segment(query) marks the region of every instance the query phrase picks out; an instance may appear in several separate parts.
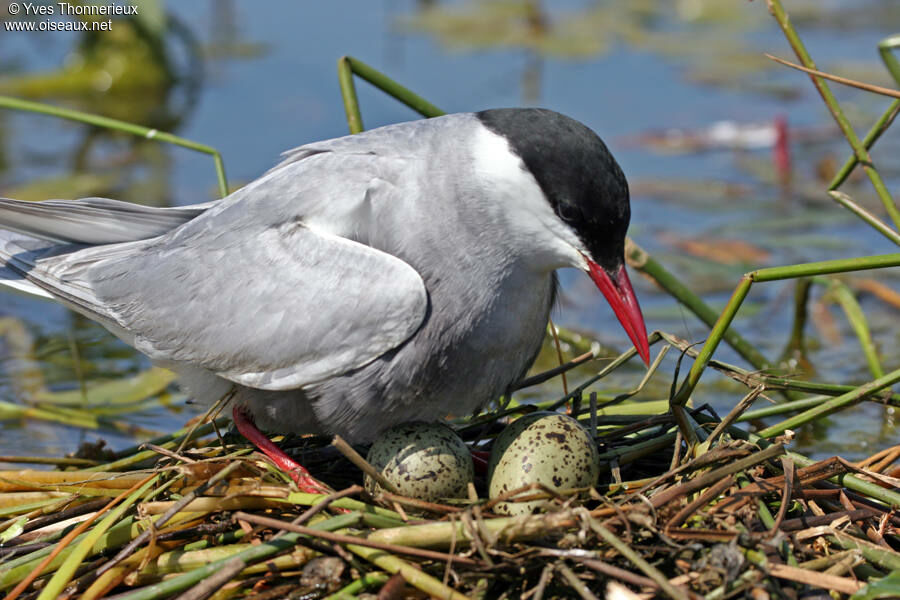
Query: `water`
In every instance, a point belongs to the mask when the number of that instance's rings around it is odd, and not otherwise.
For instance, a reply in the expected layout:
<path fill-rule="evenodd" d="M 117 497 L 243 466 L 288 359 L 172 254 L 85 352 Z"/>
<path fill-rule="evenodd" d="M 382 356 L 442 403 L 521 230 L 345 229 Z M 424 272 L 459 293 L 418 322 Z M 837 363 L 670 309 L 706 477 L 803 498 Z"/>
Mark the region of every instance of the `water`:
<path fill-rule="evenodd" d="M 357 4 L 273 2 L 170 3 L 168 7 L 190 35 L 171 34 L 165 39 L 175 62 L 190 82 L 112 97 L 95 91 L 55 92 L 50 100 L 166 129 L 221 151 L 232 186 L 248 182 L 269 168 L 286 148 L 346 133 L 334 62 L 346 53 L 379 68 L 450 113 L 502 106 L 540 105 L 555 109 L 589 124 L 607 141 L 632 183 L 632 236 L 716 307 L 722 307 L 742 273 L 757 267 L 892 252 L 892 245 L 827 199 L 819 171 L 844 160 L 848 150 L 806 77 L 783 68 L 757 69 L 760 51 L 791 57 L 782 35 L 761 3 L 674 2 L 546 2 L 534 22 L 550 24 L 543 37 L 495 5 L 427 2 L 392 0 Z M 91 132 L 88 128 L 50 118 L 0 111 L 0 194 L 21 197 L 104 195 L 151 204 L 182 204 L 209 200 L 216 192 L 212 159 L 184 149 Z M 94 325 L 58 306 L 0 291 L 0 318 L 25 327 L 9 334 L 0 350 L 0 400 L 22 404 L 30 397 L 20 391 L 23 370 L 38 366 L 50 390 L 77 390 L 79 383 L 130 377 L 150 367 L 147 361 Z M 890 86 L 877 60 L 875 44 L 900 26 L 900 17 L 874 3 L 856 3 L 850 19 L 839 2 L 790 2 L 787 7 L 818 65 Z M 116 449 L 156 431 L 173 431 L 198 410 L 178 399 L 110 417 L 122 426 L 144 428 L 139 433 L 71 427 L 34 420 L 7 419 L 0 424 L 0 454 L 55 455 L 73 451 L 80 441 L 105 440 Z M 769 123 L 783 114 L 793 128 L 822 134 L 814 143 L 793 142 L 792 192 L 786 194 L 775 184 L 770 149 L 675 152 L 635 140 L 639 135 L 675 129 L 698 133 L 718 121 Z M 814 289 L 815 317 L 807 327 L 810 359 L 821 381 L 860 382 L 871 379 L 853 332 L 821 286 Z M 818 457 L 837 452 L 855 458 L 892 443 L 896 435 L 890 414 L 869 403 L 807 433 L 798 444 L 799 450 Z M 0 72 L 7 82 L 77 64 L 72 52 L 83 39 L 69 33 L 4 33 L 0 33 Z M 792 283 L 768 283 L 755 286 L 735 326 L 768 356 L 779 356 L 791 325 Z M 624 349 L 628 340 L 588 279 L 575 272 L 561 274 L 566 290 L 555 319 L 564 326 L 592 332 L 605 344 Z M 694 341 L 704 339 L 707 328 L 649 282 L 633 275 L 651 329 L 662 329 Z M 887 370 L 897 357 L 896 307 L 866 292 L 859 295 Z M 369 128 L 417 117 L 408 109 L 358 81 L 364 123 Z M 835 87 L 858 131 L 865 131 L 889 100 Z M 694 398 L 725 412 L 743 393 L 710 372 Z M 897 188 L 897 129 L 885 133 L 874 155 L 891 188 Z M 843 189 L 881 215 L 869 183 L 857 177 Z M 668 358 L 643 398 L 663 398 L 675 366 Z M 746 260 L 724 265 L 722 240 L 741 240 L 752 246 L 728 250 Z M 897 269 L 861 275 L 896 289 Z M 202 80 L 190 69 L 192 37 L 201 48 Z M 613 379 L 610 385 L 629 388 L 640 379 L 635 368 Z M 160 75 L 135 53 L 134 74 Z M 140 45 L 126 38 L 112 56 L 126 56 Z M 436 19 L 423 12 L 430 5 L 451 12 Z M 33 347 L 32 360 L 22 360 L 16 346 Z M 722 348 L 720 359 L 743 364 L 728 348 Z M 710 250 L 689 245 L 697 240 L 716 243 Z M 560 390 L 555 382 L 541 392 L 551 398 Z M 443 26 L 453 18 L 458 25 L 449 35 Z M 478 34 L 477 26 L 490 27 L 487 40 Z"/>

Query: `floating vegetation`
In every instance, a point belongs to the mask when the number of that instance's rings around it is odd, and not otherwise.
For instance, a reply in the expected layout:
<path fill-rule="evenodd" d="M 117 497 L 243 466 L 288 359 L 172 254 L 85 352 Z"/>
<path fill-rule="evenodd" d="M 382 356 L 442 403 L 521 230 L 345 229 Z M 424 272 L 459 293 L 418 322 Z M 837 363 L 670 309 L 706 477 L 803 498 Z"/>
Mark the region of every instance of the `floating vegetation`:
<path fill-rule="evenodd" d="M 520 49 L 542 58 L 582 59 L 612 54 L 619 45 L 628 45 L 642 52 L 651 51 L 683 68 L 687 79 L 693 82 L 790 99 L 798 98 L 802 88 L 786 79 L 773 77 L 773 66 L 747 39 L 768 24 L 763 13 L 746 11 L 740 4 L 710 0 L 667 1 L 651 0 L 588 3 L 576 9 L 562 10 L 539 0 L 488 0 L 457 3 L 421 2 L 413 15 L 398 19 L 400 29 L 431 35 L 446 47 L 459 51 L 481 51 L 487 49 Z M 804 2 L 797 8 L 810 17 L 808 24 L 821 28 L 842 27 L 843 23 L 838 16 L 849 12 L 867 14 L 867 10 L 823 10 L 820 3 Z M 860 69 L 870 68 L 868 64 L 859 64 Z M 896 21 L 895 14 L 888 21 Z"/>
<path fill-rule="evenodd" d="M 635 351 L 608 354 L 586 337 L 560 329 L 557 343 L 576 358 L 520 384 L 536 385 L 567 372 L 564 397 L 531 405 L 508 401 L 486 414 L 453 422 L 455 429 L 476 456 L 489 451 L 508 424 L 537 410 L 564 411 L 584 428 L 598 453 L 599 479 L 580 489 L 555 489 L 537 482 L 490 497 L 486 473 L 477 471 L 465 498 L 425 500 L 362 488 L 364 461 L 341 441 L 310 437 L 278 440 L 335 493 L 318 495 L 298 493 L 290 478 L 243 444 L 221 433 L 224 421 L 204 421 L 142 445 L 110 454 L 101 445 L 87 446 L 74 458 L 0 456 L 0 462 L 54 465 L 56 470 L 0 470 L 0 589 L 8 599 L 25 598 L 351 598 L 378 591 L 380 597 L 496 598 L 647 597 L 691 598 L 841 596 L 871 598 L 900 596 L 900 540 L 896 535 L 900 446 L 889 447 L 853 464 L 839 456 L 817 461 L 788 449 L 797 436 L 861 402 L 895 412 L 900 396 L 892 391 L 900 372 L 883 364 L 862 299 L 867 296 L 896 309 L 898 293 L 870 274 L 900 265 L 900 254 L 848 258 L 740 271 L 769 259 L 762 245 L 737 243 L 720 234 L 717 238 L 669 240 L 699 261 L 718 264 L 719 284 L 734 291 L 723 309 L 715 310 L 644 249 L 629 240 L 627 260 L 712 329 L 702 346 L 661 331 L 649 337 L 659 351 L 647 374 L 627 366 Z M 895 100 L 862 140 L 854 133 L 825 79 L 813 73 L 812 79 L 853 152 L 820 194 L 874 229 L 884 240 L 900 245 L 900 214 L 869 151 L 899 111 Z M 62 420 L 82 427 L 101 426 L 108 416 L 85 410 L 101 404 L 112 416 L 165 394 L 172 376 L 160 369 L 74 391 L 48 391 L 38 371 L 23 363 L 21 373 L 34 405 L 0 406 L 15 418 Z M 731 327 L 754 283 L 793 280 L 793 325 L 782 357 L 767 356 Z M 861 384 L 809 380 L 815 370 L 806 365 L 804 327 L 808 320 L 839 336 L 836 319 L 842 319 L 858 342 L 870 380 Z M 358 60 L 345 57 L 338 66 L 351 132 L 363 127 L 354 87 L 355 74 L 429 117 L 442 111 Z M 695 386 L 710 368 L 723 375 L 735 392 L 735 408 L 723 417 L 701 402 Z M 149 129 L 1 97 L 0 106 L 38 111 L 148 137 Z M 815 67 L 778 0 L 767 3 L 805 69 Z M 864 205 L 841 189 L 857 166 L 871 183 L 877 203 Z M 212 154 L 222 190 L 227 189 L 221 159 L 214 149 L 154 131 L 156 138 Z M 13 319 L 0 322 L 12 342 L 27 348 L 28 337 Z M 751 368 L 729 364 L 713 356 L 723 341 Z M 540 502 L 539 514 L 500 515 L 510 505 Z M 703 9 L 696 19 L 724 19 L 704 3 L 693 3 Z M 891 45 L 881 47 L 889 71 L 896 74 Z M 672 374 L 662 372 L 667 353 L 678 357 Z M 769 230 L 778 231 L 789 221 L 780 218 Z M 681 365 L 693 361 L 684 378 Z"/>
<path fill-rule="evenodd" d="M 733 426 L 737 420 L 760 420 L 790 413 L 820 414 L 849 404 L 826 399 L 832 395 L 900 404 L 900 398 L 867 385 L 839 395 L 846 387 L 773 378 L 714 361 L 713 366 L 745 384 L 749 392 L 733 413 L 722 419 L 703 407 L 686 411 L 694 433 L 704 441 L 693 452 L 684 445 L 674 416 L 656 403 L 624 403 L 631 394 L 600 402 L 584 381 L 560 402 L 510 408 L 456 426 L 472 449 L 488 450 L 506 422 L 541 408 L 568 407 L 598 445 L 602 473 L 597 484 L 588 488 L 552 490 L 535 482 L 488 500 L 485 473 L 477 474 L 468 500 L 425 501 L 387 492 L 368 495 L 361 486 L 363 474 L 341 452 L 343 447 L 315 437 L 284 441 L 319 478 L 339 491 L 326 495 L 304 494 L 260 455 L 217 434 L 217 424 L 207 423 L 119 453 L 102 462 L 59 461 L 61 471 L 0 471 L 0 588 L 7 598 L 98 598 L 113 595 L 119 599 L 269 597 L 349 598 L 365 591 L 393 589 L 396 598 L 424 595 L 443 598 L 595 597 L 623 586 L 642 597 L 724 597 L 735 594 L 781 594 L 788 588 L 810 586 L 852 595 L 865 587 L 865 579 L 881 577 L 900 567 L 900 554 L 891 547 L 893 507 L 900 503 L 893 476 L 900 447 L 887 449 L 855 465 L 838 458 L 815 462 L 786 449 L 798 418 L 771 425 L 757 436 Z M 793 388 L 818 395 L 752 412 L 743 412 L 769 390 Z M 542 512 L 509 517 L 496 512 L 497 505 L 541 501 Z M 666 348 L 695 354 L 687 342 L 657 332 L 650 339 Z M 620 366 L 635 353 L 630 349 L 611 364 Z"/>

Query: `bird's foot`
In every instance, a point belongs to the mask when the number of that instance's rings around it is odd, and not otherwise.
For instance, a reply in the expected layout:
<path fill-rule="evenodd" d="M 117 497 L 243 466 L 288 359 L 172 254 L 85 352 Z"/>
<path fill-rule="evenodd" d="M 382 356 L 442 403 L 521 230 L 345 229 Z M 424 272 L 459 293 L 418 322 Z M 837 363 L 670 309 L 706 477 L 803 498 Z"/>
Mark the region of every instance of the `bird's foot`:
<path fill-rule="evenodd" d="M 276 467 L 289 475 L 296 483 L 300 491 L 315 494 L 329 494 L 333 491 L 324 484 L 313 478 L 307 469 L 292 459 L 262 433 L 255 425 L 243 407 L 234 405 L 232 411 L 233 420 L 239 432 L 270 459 Z"/>
<path fill-rule="evenodd" d="M 327 495 L 335 492 L 331 488 L 314 478 L 305 467 L 293 461 L 295 467 L 289 470 L 287 468 L 281 467 L 295 482 L 301 492 L 313 494 L 322 494 Z"/>

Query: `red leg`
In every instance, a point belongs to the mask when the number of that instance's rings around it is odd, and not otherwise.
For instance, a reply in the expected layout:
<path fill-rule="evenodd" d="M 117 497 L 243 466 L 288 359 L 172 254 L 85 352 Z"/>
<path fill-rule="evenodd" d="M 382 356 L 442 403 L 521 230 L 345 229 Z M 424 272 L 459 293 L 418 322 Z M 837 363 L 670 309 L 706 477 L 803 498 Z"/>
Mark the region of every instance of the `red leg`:
<path fill-rule="evenodd" d="M 239 432 L 249 441 L 261 451 L 280 469 L 290 475 L 302 492 L 317 494 L 330 494 L 332 491 L 311 476 L 308 470 L 292 459 L 272 442 L 256 427 L 243 408 L 235 405 L 232 410 L 233 420 Z"/>

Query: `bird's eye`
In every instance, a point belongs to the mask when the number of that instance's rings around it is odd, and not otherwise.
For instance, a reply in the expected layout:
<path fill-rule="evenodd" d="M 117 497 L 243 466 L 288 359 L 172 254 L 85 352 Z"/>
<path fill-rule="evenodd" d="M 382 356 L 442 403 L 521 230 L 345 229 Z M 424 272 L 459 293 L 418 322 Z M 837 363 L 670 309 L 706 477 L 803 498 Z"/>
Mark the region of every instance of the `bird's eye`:
<path fill-rule="evenodd" d="M 582 218 L 581 211 L 574 205 L 567 203 L 560 203 L 557 209 L 557 213 L 562 220 L 569 223 L 580 221 Z"/>

